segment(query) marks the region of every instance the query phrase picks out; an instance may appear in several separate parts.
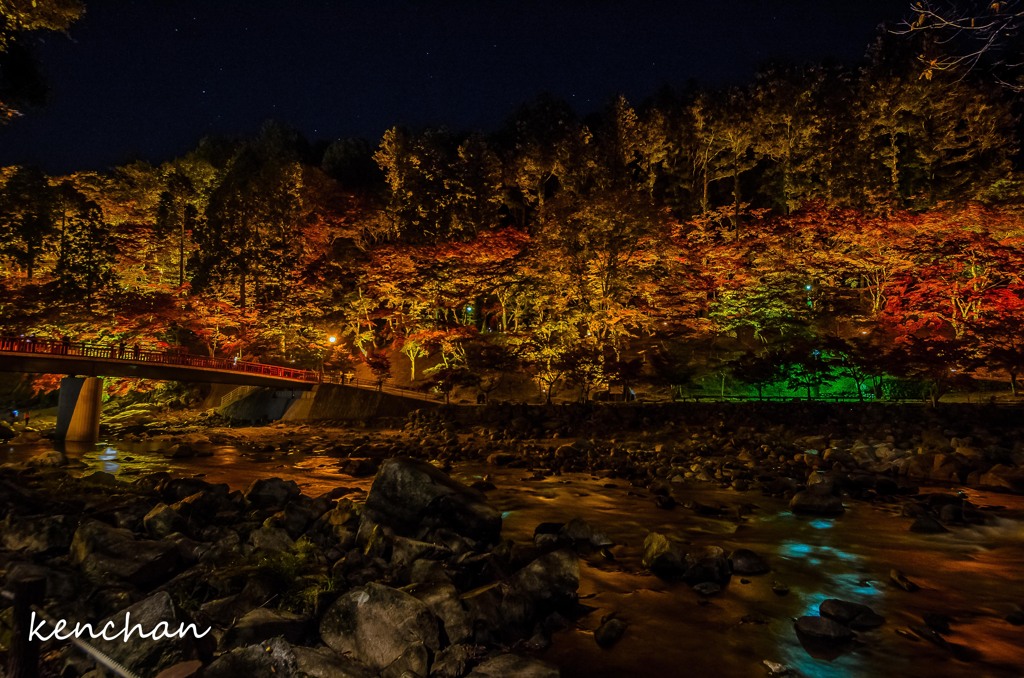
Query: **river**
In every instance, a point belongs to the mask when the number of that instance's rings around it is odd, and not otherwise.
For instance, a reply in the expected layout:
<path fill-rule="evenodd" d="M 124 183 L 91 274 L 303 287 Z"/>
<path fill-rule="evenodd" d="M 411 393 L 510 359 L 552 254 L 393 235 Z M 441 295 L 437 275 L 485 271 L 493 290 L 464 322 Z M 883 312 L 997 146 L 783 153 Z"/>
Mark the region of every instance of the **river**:
<path fill-rule="evenodd" d="M 614 561 L 595 553 L 581 561 L 581 602 L 594 609 L 571 630 L 557 633 L 543 658 L 559 665 L 567 678 L 646 676 L 768 676 L 766 661 L 786 666 L 805 677 L 853 677 L 1024 676 L 1024 629 L 1004 620 L 1024 599 L 1024 497 L 965 490 L 972 502 L 982 507 L 1004 507 L 989 527 L 955 528 L 949 534 L 923 535 L 908 532 L 910 519 L 899 516 L 899 506 L 848 502 L 846 515 L 836 519 L 795 517 L 780 500 L 701 485 L 675 488 L 674 495 L 681 505 L 694 501 L 723 508 L 724 517 L 705 517 L 681 506 L 669 511 L 655 507 L 647 492 L 620 481 L 579 474 L 537 479 L 523 470 L 457 464 L 453 476 L 468 482 L 487 473 L 498 488 L 488 493 L 490 501 L 503 512 L 505 537 L 529 541 L 537 523 L 582 518 L 615 540 Z M 160 443 L 108 443 L 69 449 L 68 457 L 84 462 L 83 474 L 99 469 L 129 480 L 144 472 L 163 470 L 243 489 L 255 478 L 273 476 L 294 480 L 313 496 L 339 485 L 368 489 L 371 479 L 356 479 L 337 472 L 337 459 L 326 454 L 253 453 L 228 445 L 213 446 L 211 456 L 170 461 L 155 451 Z M 762 576 L 736 577 L 721 594 L 704 600 L 682 583 L 667 583 L 645 572 L 640 563 L 642 541 L 650 529 L 672 535 L 695 546 L 748 547 L 767 557 L 773 572 Z M 859 633 L 857 642 L 837 656 L 812 655 L 798 640 L 791 621 L 804 614 L 816 614 L 820 601 L 834 597 L 866 604 L 887 618 L 883 627 Z M 953 621 L 946 649 L 916 638 L 906 630 L 929 612 L 949 615 Z M 603 616 L 613 612 L 630 625 L 622 639 L 612 649 L 600 650 L 591 635 Z M 922 587 L 911 594 L 888 583 L 891 568 L 898 568 Z M 41 445 L 5 449 L 0 461 L 14 461 L 46 449 Z M 773 581 L 789 587 L 789 594 L 780 596 L 772 591 Z"/>

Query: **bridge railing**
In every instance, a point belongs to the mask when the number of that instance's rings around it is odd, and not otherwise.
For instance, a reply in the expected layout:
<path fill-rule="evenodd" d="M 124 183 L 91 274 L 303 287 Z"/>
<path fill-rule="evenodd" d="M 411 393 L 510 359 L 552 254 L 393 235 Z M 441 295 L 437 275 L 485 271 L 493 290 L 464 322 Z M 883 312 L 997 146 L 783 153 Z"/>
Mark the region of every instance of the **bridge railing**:
<path fill-rule="evenodd" d="M 315 371 L 298 369 L 232 359 L 216 358 L 191 354 L 175 350 L 162 351 L 143 349 L 137 344 L 132 346 L 120 343 L 116 345 L 53 340 L 30 337 L 0 337 L 0 351 L 89 358 L 181 366 L 232 371 L 306 382 L 320 382 L 320 374 Z"/>
<path fill-rule="evenodd" d="M 0 336 L 0 352 L 12 352 L 88 358 L 180 366 L 231 371 L 312 383 L 332 383 L 388 392 L 408 397 L 436 401 L 436 397 L 422 392 L 393 385 L 387 382 L 357 378 L 353 376 L 324 374 L 320 372 L 245 361 L 196 355 L 173 349 L 162 351 L 143 349 L 137 344 L 130 346 L 125 343 L 107 344 L 54 340 L 28 336 Z"/>

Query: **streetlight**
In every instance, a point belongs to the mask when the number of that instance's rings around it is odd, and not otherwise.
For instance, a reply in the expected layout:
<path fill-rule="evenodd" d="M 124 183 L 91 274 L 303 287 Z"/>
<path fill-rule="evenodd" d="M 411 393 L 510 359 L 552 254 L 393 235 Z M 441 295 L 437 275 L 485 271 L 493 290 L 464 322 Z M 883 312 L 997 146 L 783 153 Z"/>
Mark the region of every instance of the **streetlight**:
<path fill-rule="evenodd" d="M 323 380 L 324 372 L 324 354 L 322 351 L 320 354 L 320 363 L 319 368 L 321 382 Z M 334 335 L 330 335 L 328 338 L 328 342 L 330 346 L 329 351 L 332 350 L 337 341 L 337 337 Z"/>

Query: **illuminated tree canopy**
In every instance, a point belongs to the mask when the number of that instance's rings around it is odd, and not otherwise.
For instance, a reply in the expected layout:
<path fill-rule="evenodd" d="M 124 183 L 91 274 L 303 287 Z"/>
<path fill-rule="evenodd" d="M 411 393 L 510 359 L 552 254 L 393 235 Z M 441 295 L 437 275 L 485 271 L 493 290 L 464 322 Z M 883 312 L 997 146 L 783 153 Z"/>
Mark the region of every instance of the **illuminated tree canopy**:
<path fill-rule="evenodd" d="M 376 145 L 349 139 L 315 147 L 285 126 L 270 122 L 252 139 L 206 139 L 186 155 L 155 167 L 138 161 L 112 170 L 49 177 L 27 166 L 0 169 L 0 321 L 5 331 L 136 339 L 220 355 L 241 355 L 313 368 L 352 369 L 374 379 L 392 378 L 444 392 L 477 391 L 483 398 L 516 377 L 534 385 L 537 398 L 581 398 L 643 382 L 725 391 L 726 381 L 746 384 L 759 395 L 773 383 L 807 396 L 846 382 L 852 398 L 876 397 L 883 375 L 918 380 L 936 399 L 950 383 L 948 370 L 1016 383 L 1022 368 L 1018 322 L 1024 301 L 1024 227 L 1016 117 L 1007 89 L 942 71 L 926 72 L 911 48 L 883 34 L 860 67 L 767 65 L 747 87 L 666 92 L 638 107 L 619 97 L 597 115 L 582 120 L 564 103 L 546 96 L 523 106 L 494 134 L 391 128 Z"/>

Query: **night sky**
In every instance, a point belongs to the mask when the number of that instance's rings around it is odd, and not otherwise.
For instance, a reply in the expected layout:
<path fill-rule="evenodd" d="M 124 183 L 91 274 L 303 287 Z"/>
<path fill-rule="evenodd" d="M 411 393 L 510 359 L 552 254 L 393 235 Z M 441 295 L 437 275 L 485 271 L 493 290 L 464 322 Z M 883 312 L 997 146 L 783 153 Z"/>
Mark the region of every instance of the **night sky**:
<path fill-rule="evenodd" d="M 637 103 L 666 83 L 681 85 L 692 79 L 712 85 L 748 80 L 758 65 L 770 58 L 804 61 L 830 58 L 851 61 L 862 57 L 880 22 L 900 20 L 908 13 L 908 0 L 738 0 L 734 1 L 492 0 L 349 1 L 315 0 L 86 0 L 87 14 L 66 36 L 53 34 L 33 38 L 50 90 L 50 102 L 0 130 L 0 164 L 35 164 L 50 172 L 104 168 L 137 158 L 159 162 L 184 153 L 207 134 L 251 134 L 270 117 L 298 127 L 310 140 L 363 136 L 375 141 L 391 124 L 432 125 L 490 130 L 498 126 L 521 104 L 545 90 L 568 100 L 582 114 L 594 111 L 619 92 Z"/>

